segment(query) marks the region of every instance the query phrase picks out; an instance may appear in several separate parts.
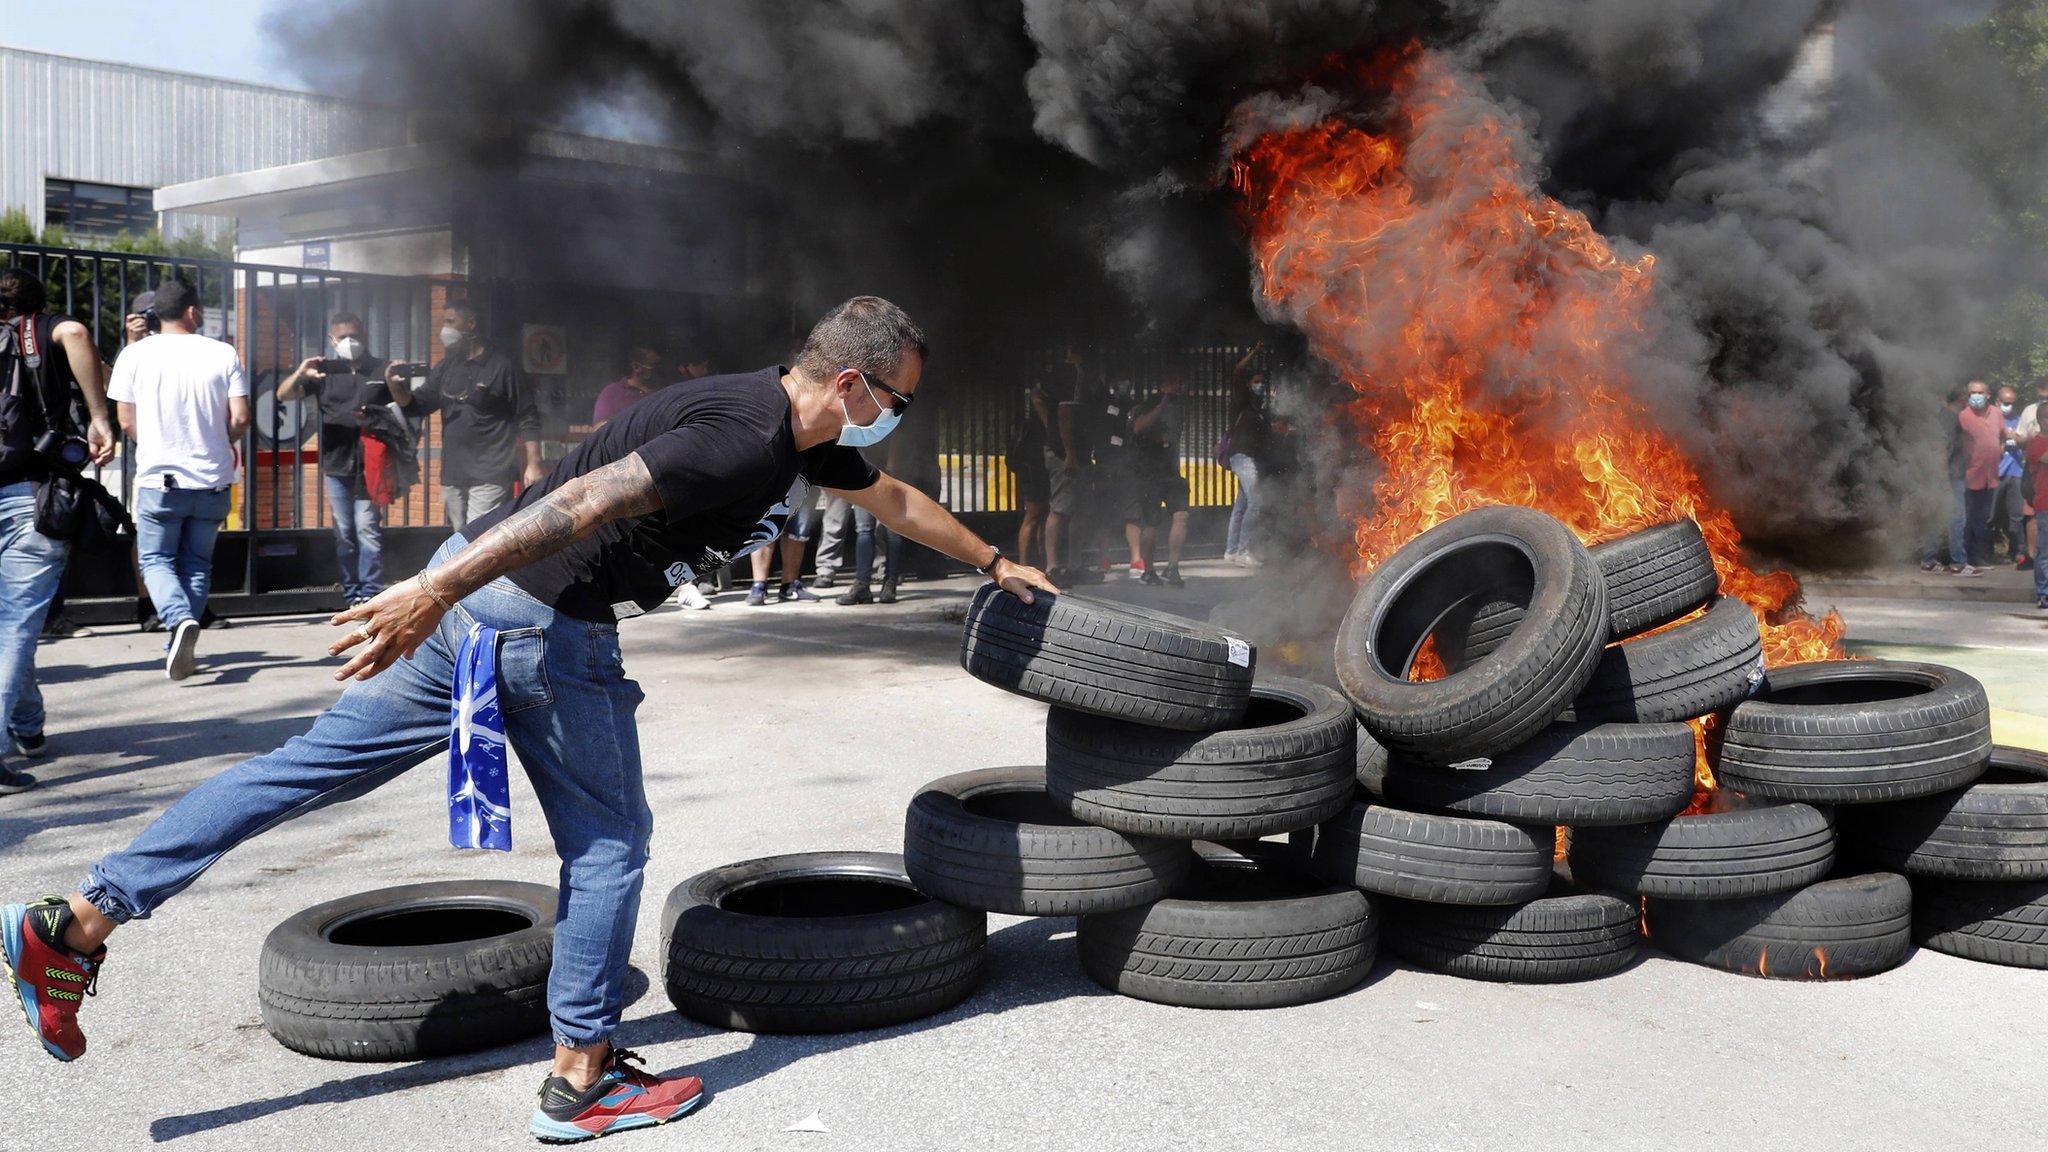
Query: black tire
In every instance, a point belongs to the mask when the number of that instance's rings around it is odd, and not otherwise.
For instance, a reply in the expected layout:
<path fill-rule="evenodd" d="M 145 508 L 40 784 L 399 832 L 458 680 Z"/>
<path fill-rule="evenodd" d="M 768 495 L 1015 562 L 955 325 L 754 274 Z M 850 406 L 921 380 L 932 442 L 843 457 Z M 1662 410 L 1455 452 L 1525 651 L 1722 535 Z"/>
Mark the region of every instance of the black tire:
<path fill-rule="evenodd" d="M 1680 619 L 1712 599 L 1719 584 L 1710 551 L 1695 521 L 1685 519 L 1634 532 L 1588 549 L 1603 575 L 1609 608 L 1609 640 L 1619 640 Z M 1466 663 L 1490 653 L 1511 633 L 1523 614 L 1522 604 L 1497 599 L 1475 607 L 1469 620 L 1455 623 L 1446 648 Z"/>
<path fill-rule="evenodd" d="M 2048 880 L 2048 753 L 1994 746 L 1986 773 L 1964 789 L 1913 800 L 1843 809 L 1840 820 L 1844 847 L 1882 867 L 1916 876 L 1985 881 Z"/>
<path fill-rule="evenodd" d="M 1273 842 L 1232 850 L 1209 844 L 1198 845 L 1199 861 L 1179 895 L 1145 907 L 1079 918 L 1076 944 L 1086 974 L 1103 987 L 1138 999 L 1184 1007 L 1229 1009 L 1274 1008 L 1318 1001 L 1349 990 L 1368 976 L 1376 956 L 1379 924 L 1374 902 L 1354 888 L 1322 884 L 1289 860 L 1284 846 Z"/>
<path fill-rule="evenodd" d="M 1395 754 L 1423 763 L 1450 764 L 1520 744 L 1553 721 L 1587 683 L 1605 640 L 1608 612 L 1604 582 L 1589 553 L 1563 524 L 1533 509 L 1493 506 L 1454 517 L 1407 544 L 1368 578 L 1339 627 L 1335 662 L 1340 683 L 1372 736 Z M 1505 597 L 1528 605 L 1520 625 L 1496 651 L 1433 682 L 1414 682 L 1405 677 L 1416 656 L 1445 622 L 1476 602 Z"/>
<path fill-rule="evenodd" d="M 1587 686 L 1577 697 L 1568 716 L 1581 721 L 1657 723 L 1689 720 L 1730 709 L 1763 687 L 1766 676 L 1756 615 L 1747 605 L 1733 598 L 1719 598 L 1703 616 L 1661 632 L 1607 647 Z"/>
<path fill-rule="evenodd" d="M 1911 948 L 1912 892 L 1904 877 L 1890 873 L 1868 873 L 1826 880 L 1795 891 L 1735 901 L 1646 900 L 1644 922 L 1650 943 L 1676 958 L 1748 975 L 1797 980 L 1832 979 L 1872 975 L 1902 964 Z"/>
<path fill-rule="evenodd" d="M 819 852 L 786 855 L 735 863 L 701 873 L 673 889 L 662 912 L 665 982 L 670 1001 L 684 1014 L 712 1026 L 753 1032 L 820 1033 L 855 1031 L 902 1023 L 937 1013 L 965 999 L 982 980 L 987 917 L 917 893 L 895 853 Z"/>
<path fill-rule="evenodd" d="M 1723 785 L 1754 796 L 1828 804 L 1863 803 L 1907 799 L 1964 787 L 1986 770 L 1992 745 L 1988 702 L 1981 683 L 1958 670 L 1932 664 L 1870 660 L 1814 662 L 1770 670 L 1763 691 L 1736 707 L 1724 727 L 1716 773 Z"/>
<path fill-rule="evenodd" d="M 1635 960 L 1640 944 L 1640 911 L 1637 901 L 1610 893 L 1582 890 L 1559 880 L 1540 898 L 1507 907 L 1462 907 L 1405 901 L 1389 901 L 1389 947 L 1401 957 L 1423 967 L 1462 978 L 1523 983 L 1552 983 L 1592 979 L 1619 971 Z"/>
<path fill-rule="evenodd" d="M 962 668 L 978 679 L 1009 691 L 1072 710 L 1164 728 L 1198 730 L 1232 726 L 1244 715 L 1253 678 L 1255 651 L 1241 638 L 1206 624 L 1106 601 L 1039 593 L 1031 606 L 987 583 L 976 594 L 967 613 L 961 653 Z"/>
<path fill-rule="evenodd" d="M 1086 824 L 1065 813 L 1047 795 L 1044 768 L 1011 766 L 961 773 L 929 783 L 915 795 L 906 814 L 904 859 L 907 875 L 921 892 L 959 907 L 1027 916 L 1074 915 L 1140 906 L 1165 897 L 1195 863 L 1186 842 L 1135 836 Z"/>
<path fill-rule="evenodd" d="M 264 1026 L 283 1046 L 310 1056 L 355 1061 L 413 1060 L 483 1049 L 549 1032 L 549 1014 L 545 998 L 557 905 L 556 890 L 545 885 L 467 880 L 426 883 L 381 889 L 317 905 L 282 921 L 264 940 L 259 964 L 259 999 Z"/>
<path fill-rule="evenodd" d="M 1574 879 L 1584 885 L 1665 899 L 1684 900 L 1723 900 L 1757 896 L 1800 888 L 1826 877 L 1834 865 L 1836 840 L 1833 818 L 1824 810 L 1796 803 L 1753 802 L 1724 792 L 1715 795 L 1715 809 L 1642 826 L 1573 829 L 1567 856 Z"/>
<path fill-rule="evenodd" d="M 1395 807 L 1482 816 L 1515 822 L 1579 827 L 1636 824 L 1668 818 L 1686 809 L 1694 794 L 1695 745 L 1691 728 L 1675 724 L 1553 725 L 1519 747 L 1491 758 L 1479 758 L 1446 768 L 1395 761 L 1381 771 L 1377 793 Z"/>
<path fill-rule="evenodd" d="M 2048 882 L 2037 881 L 2002 883 L 1929 880 L 1914 880 L 1915 903 L 1914 928 L 1919 943 L 1928 949 L 1971 960 L 2016 967 L 2048 969 Z"/>
<path fill-rule="evenodd" d="M 1310 870 L 1328 880 L 1387 895 L 1444 904 L 1502 905 L 1519 903 L 1542 896 L 1550 880 L 1555 831 L 1549 828 L 1534 829 L 1493 820 L 1415 813 L 1361 800 L 1318 828 L 1307 859 Z"/>
<path fill-rule="evenodd" d="M 1079 820 L 1136 835 L 1194 840 L 1249 839 L 1314 826 L 1348 805 L 1355 775 L 1355 726 L 1350 707 L 1340 695 L 1324 686 L 1293 678 L 1267 677 L 1255 683 L 1242 725 L 1196 734 L 1107 719 L 1056 707 L 1049 712 L 1046 729 L 1046 776 L 1049 795 Z"/>

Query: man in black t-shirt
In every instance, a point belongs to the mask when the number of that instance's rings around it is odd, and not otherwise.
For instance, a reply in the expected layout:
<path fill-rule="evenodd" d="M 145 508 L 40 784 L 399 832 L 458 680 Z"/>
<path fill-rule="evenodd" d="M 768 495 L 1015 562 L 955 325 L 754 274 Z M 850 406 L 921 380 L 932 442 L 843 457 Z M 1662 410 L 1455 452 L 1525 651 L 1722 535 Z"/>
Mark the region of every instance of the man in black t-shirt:
<path fill-rule="evenodd" d="M 444 508 L 451 528 L 457 531 L 508 501 L 515 483 L 536 484 L 546 472 L 540 453 L 540 421 L 534 397 L 508 359 L 485 343 L 476 308 L 461 300 L 445 306 L 440 339 L 448 355 L 430 371 L 425 386 L 411 396 L 423 410 L 442 413 L 440 461 Z"/>
<path fill-rule="evenodd" d="M 0 908 L 0 938 L 20 987 L 66 991 L 85 984 L 105 961 L 103 942 L 120 922 L 149 914 L 236 845 L 284 819 L 374 787 L 449 747 L 452 690 L 469 679 L 457 663 L 494 668 L 493 710 L 540 803 L 564 867 L 547 997 L 557 1052 L 529 1130 L 546 1140 L 577 1140 L 676 1117 L 704 1099 L 695 1077 L 658 1078 L 631 1068 L 614 1048 L 653 822 L 644 792 L 634 714 L 644 695 L 625 675 L 615 622 L 659 605 L 680 584 L 774 538 L 790 511 L 785 498 L 799 476 L 846 498 L 904 535 L 980 569 L 1020 599 L 1053 588 L 1042 572 L 1011 562 L 920 491 L 871 467 L 855 449 L 881 442 L 917 393 L 926 355 L 923 332 L 896 306 L 864 296 L 837 307 L 812 330 L 794 365 L 680 383 L 637 403 L 593 434 L 514 502 L 450 538 L 428 569 L 332 619 L 350 630 L 330 651 L 349 656 L 336 678 L 355 681 L 304 736 L 208 779 L 146 829 L 131 847 L 101 859 L 71 898 Z M 30 1022 L 48 1050 L 66 1060 L 84 1053 L 74 994 L 46 1001 Z M 466 736 L 489 715 L 474 692 L 455 714 Z"/>
<path fill-rule="evenodd" d="M 1140 538 L 1132 546 L 1146 561 L 1137 574 L 1147 584 L 1185 585 L 1179 569 L 1186 540 L 1190 506 L 1188 481 L 1181 471 L 1181 430 L 1184 413 L 1181 397 L 1181 375 L 1178 367 L 1169 367 L 1158 392 L 1136 406 L 1132 412 L 1130 461 L 1134 496 L 1125 531 Z M 1163 520 L 1168 530 L 1168 563 L 1163 577 L 1158 571 L 1157 534 Z"/>
<path fill-rule="evenodd" d="M 337 560 L 344 595 L 350 607 L 365 602 L 382 591 L 382 509 L 372 502 L 365 483 L 359 412 L 366 407 L 393 403 L 393 383 L 387 379 L 391 361 L 369 356 L 361 317 L 346 311 L 335 314 L 329 323 L 329 354 L 307 358 L 279 384 L 276 395 L 281 402 L 309 395 L 317 401 L 319 420 L 318 446 L 325 498 L 333 524 Z M 409 394 L 407 380 L 397 377 L 396 390 Z"/>

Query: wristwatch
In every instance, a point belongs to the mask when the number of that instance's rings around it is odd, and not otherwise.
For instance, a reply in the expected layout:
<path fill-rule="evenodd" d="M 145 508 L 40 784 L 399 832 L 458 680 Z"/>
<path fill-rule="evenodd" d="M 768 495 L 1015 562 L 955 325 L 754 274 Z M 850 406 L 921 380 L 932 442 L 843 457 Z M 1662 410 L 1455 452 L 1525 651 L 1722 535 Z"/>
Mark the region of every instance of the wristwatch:
<path fill-rule="evenodd" d="M 1004 555 L 999 546 L 991 544 L 992 556 L 986 564 L 977 567 L 977 571 L 985 575 L 992 575 L 993 568 L 1002 560 Z"/>

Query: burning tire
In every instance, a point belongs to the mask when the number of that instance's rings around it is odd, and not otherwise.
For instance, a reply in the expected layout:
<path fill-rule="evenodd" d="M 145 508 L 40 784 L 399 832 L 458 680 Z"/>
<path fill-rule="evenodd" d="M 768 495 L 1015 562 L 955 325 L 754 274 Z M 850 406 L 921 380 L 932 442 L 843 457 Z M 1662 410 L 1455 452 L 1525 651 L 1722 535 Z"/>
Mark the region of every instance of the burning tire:
<path fill-rule="evenodd" d="M 1443 904 L 1503 905 L 1520 903 L 1541 896 L 1550 880 L 1554 834 L 1550 827 L 1533 829 L 1494 820 L 1416 813 L 1361 800 L 1318 828 L 1307 858 L 1310 869 L 1325 879 L 1382 894 Z"/>
<path fill-rule="evenodd" d="M 716 1027 L 755 1032 L 828 1033 L 875 1028 L 925 1017 L 962 1001 L 977 987 L 983 974 L 986 916 L 928 898 L 913 887 L 898 855 L 866 852 L 820 852 L 778 856 L 732 864 L 701 873 L 673 889 L 662 912 L 665 983 L 670 1000 L 683 1014 Z"/>
<path fill-rule="evenodd" d="M 472 1051 L 548 1033 L 549 1017 L 545 996 L 551 961 L 557 898 L 554 888 L 522 882 L 448 881 L 386 888 L 316 905 L 283 921 L 266 937 L 259 962 L 259 999 L 264 1026 L 283 1046 L 310 1056 L 359 1061 L 410 1060 Z"/>
<path fill-rule="evenodd" d="M 907 875 L 920 891 L 960 907 L 1028 916 L 1071 915 L 1115 910 L 1149 903 L 1165 897 L 1195 862 L 1185 842 L 1134 836 L 1082 823 L 1062 810 L 1048 797 L 1043 768 L 1018 767 L 987 769 L 948 776 L 925 786 L 912 800 L 906 817 L 904 858 Z"/>
<path fill-rule="evenodd" d="M 1881 661 L 1831 661 L 1800 664 L 1770 671 L 1764 690 L 1735 708 L 1725 727 L 1716 774 L 1726 786 L 1756 796 L 1820 803 L 1861 803 L 1907 799 L 1960 788 L 1977 778 L 1987 767 L 1991 749 L 1988 702 L 1980 682 L 1957 670 L 1933 664 Z"/>
<path fill-rule="evenodd" d="M 1384 765 L 1367 787 L 1397 807 L 1492 817 L 1522 823 L 1583 826 L 1636 824 L 1673 817 L 1690 803 L 1694 790 L 1695 747 L 1691 729 L 1682 724 L 1553 725 L 1526 743 L 1499 755 L 1444 768 L 1395 761 Z"/>
<path fill-rule="evenodd" d="M 1744 974 L 1783 979 L 1807 980 L 1864 976 L 1886 971 L 1903 962 L 1911 948 L 1912 892 L 1904 877 L 1890 873 L 1870 873 L 1827 880 L 1796 891 L 1736 901 L 1680 901 L 1653 899 L 1645 901 L 1645 926 L 1651 943 L 1676 958 Z"/>
<path fill-rule="evenodd" d="M 1988 772 L 1966 788 L 1913 800 L 1844 810 L 1841 819 L 1843 842 L 1880 866 L 1919 876 L 1988 881 L 2048 880 L 2048 753 L 1999 747 L 1992 750 Z"/>
<path fill-rule="evenodd" d="M 1586 891 L 1557 880 L 1543 897 L 1509 907 L 1460 907 L 1399 901 L 1389 903 L 1389 947 L 1400 957 L 1426 968 L 1462 978 L 1523 983 L 1552 983 L 1592 979 L 1621 970 L 1634 960 L 1640 947 L 1640 911 L 1635 901 L 1609 893 Z"/>
<path fill-rule="evenodd" d="M 1212 840 L 1254 838 L 1313 826 L 1341 811 L 1352 795 L 1355 772 L 1355 723 L 1349 704 L 1333 690 L 1307 681 L 1272 676 L 1256 683 L 1240 724 L 1196 735 L 1102 718 L 1062 708 L 1052 708 L 1047 720 L 1046 783 L 1051 798 L 1078 819 L 1133 835 Z"/>
<path fill-rule="evenodd" d="M 1233 726 L 1245 711 L 1253 678 L 1254 650 L 1245 641 L 1221 630 L 1186 619 L 1102 601 L 1040 593 L 1030 606 L 986 583 L 974 597 L 966 617 L 961 656 L 962 667 L 978 679 L 1004 689 L 1068 709 L 1162 728 L 1200 730 Z"/>
<path fill-rule="evenodd" d="M 1715 794 L 1716 808 L 1652 824 L 1609 828 L 1574 828 L 1568 857 L 1573 878 L 1583 884 L 1669 900 L 1727 900 L 1793 890 L 1823 879 L 1834 866 L 1836 838 L 1833 820 L 1824 810 L 1797 803 L 1756 803 L 1724 792 Z"/>
<path fill-rule="evenodd" d="M 1422 763 L 1449 764 L 1518 745 L 1552 722 L 1587 683 L 1606 638 L 1608 611 L 1604 581 L 1590 554 L 1561 523 L 1529 508 L 1491 507 L 1460 515 L 1421 535 L 1382 565 L 1367 579 L 1341 624 L 1336 643 L 1337 676 L 1368 731 L 1393 753 Z M 1522 620 L 1494 652 L 1437 680 L 1418 683 L 1405 677 L 1444 623 L 1480 599 L 1509 599 L 1526 605 Z"/>
<path fill-rule="evenodd" d="M 1688 720 L 1730 709 L 1761 688 L 1766 676 L 1755 612 L 1739 600 L 1721 597 L 1703 616 L 1655 634 L 1607 647 L 1589 683 L 1573 703 L 1569 716 L 1587 722 L 1616 721 L 1655 723 Z"/>
<path fill-rule="evenodd" d="M 1924 880 L 1914 882 L 1915 899 L 1914 928 L 1920 944 L 1932 950 L 1971 960 L 2016 967 L 2048 969 L 2048 882 L 1988 883 Z"/>
<path fill-rule="evenodd" d="M 1235 1009 L 1283 1007 L 1324 999 L 1352 988 L 1368 975 L 1376 957 L 1380 921 L 1372 900 L 1356 889 L 1323 884 L 1289 862 L 1282 844 L 1251 845 L 1237 851 L 1207 844 L 1197 846 L 1200 861 L 1177 896 L 1141 908 L 1079 918 L 1076 940 L 1083 970 L 1102 987 L 1139 999 L 1182 1007 Z"/>
<path fill-rule="evenodd" d="M 1695 521 L 1685 519 L 1649 528 L 1591 547 L 1590 553 L 1601 570 L 1606 587 L 1609 613 L 1608 638 L 1616 641 L 1679 619 L 1713 599 L 1719 583 L 1710 552 Z M 1467 663 L 1490 653 L 1511 633 L 1521 617 L 1524 606 L 1513 601 L 1495 600 L 1476 606 L 1468 621 L 1455 621 L 1447 647 Z"/>

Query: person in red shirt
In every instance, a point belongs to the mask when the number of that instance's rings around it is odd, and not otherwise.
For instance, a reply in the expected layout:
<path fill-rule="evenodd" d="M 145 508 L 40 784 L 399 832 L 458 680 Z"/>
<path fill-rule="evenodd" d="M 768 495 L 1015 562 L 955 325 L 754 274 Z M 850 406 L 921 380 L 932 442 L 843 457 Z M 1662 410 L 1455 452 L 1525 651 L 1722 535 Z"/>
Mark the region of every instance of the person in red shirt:
<path fill-rule="evenodd" d="M 1966 407 L 1957 414 L 1963 452 L 1965 541 L 1962 575 L 1980 576 L 1989 556 L 1992 518 L 1997 495 L 1999 463 L 2007 441 L 2015 439 L 2014 431 L 2007 428 L 2003 416 L 1991 405 L 1991 390 L 1984 381 L 1969 382 Z"/>

